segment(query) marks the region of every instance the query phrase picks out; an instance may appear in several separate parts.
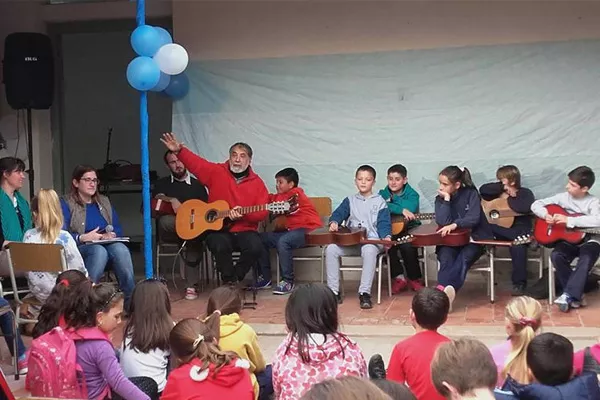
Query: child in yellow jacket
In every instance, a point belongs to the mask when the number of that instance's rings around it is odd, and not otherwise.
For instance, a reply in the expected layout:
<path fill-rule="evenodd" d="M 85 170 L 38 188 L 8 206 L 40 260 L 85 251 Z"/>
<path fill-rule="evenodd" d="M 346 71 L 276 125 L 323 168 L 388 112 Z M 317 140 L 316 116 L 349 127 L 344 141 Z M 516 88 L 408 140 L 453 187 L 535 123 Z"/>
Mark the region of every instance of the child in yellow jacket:
<path fill-rule="evenodd" d="M 215 312 L 221 312 L 219 345 L 222 350 L 235 352 L 239 357 L 250 361 L 250 371 L 256 399 L 260 400 L 269 399 L 273 391 L 271 365 L 267 365 L 260 348 L 257 335 L 253 328 L 241 320 L 239 315 L 242 308 L 242 300 L 238 291 L 229 286 L 224 286 L 214 289 L 209 295 L 207 307 L 207 316 Z"/>

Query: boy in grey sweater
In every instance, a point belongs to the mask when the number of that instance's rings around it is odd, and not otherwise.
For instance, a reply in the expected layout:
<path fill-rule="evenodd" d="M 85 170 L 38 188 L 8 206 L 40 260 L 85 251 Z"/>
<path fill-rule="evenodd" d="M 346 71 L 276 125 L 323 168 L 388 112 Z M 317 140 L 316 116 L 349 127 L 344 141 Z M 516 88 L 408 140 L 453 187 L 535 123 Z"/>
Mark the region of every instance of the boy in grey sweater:
<path fill-rule="evenodd" d="M 568 173 L 567 192 L 558 194 L 551 197 L 535 201 L 530 208 L 537 217 L 544 219 L 550 224 L 565 224 L 570 228 L 581 227 L 589 228 L 600 227 L 600 200 L 588 192 L 595 182 L 594 172 L 588 166 L 580 166 Z M 580 308 L 585 284 L 589 272 L 596 262 L 600 254 L 600 238 L 595 235 L 587 235 L 584 241 L 577 245 L 562 241 L 557 243 L 551 255 L 551 259 L 556 271 L 556 276 L 564 291 L 555 301 L 561 311 L 567 312 L 572 308 Z M 544 206 L 555 204 L 563 208 L 570 214 L 579 214 L 579 216 L 568 216 L 556 214 L 550 215 Z M 575 270 L 571 270 L 571 263 L 578 256 L 578 260 Z"/>
<path fill-rule="evenodd" d="M 368 239 L 378 239 L 391 240 L 391 218 L 386 202 L 380 194 L 372 194 L 376 176 L 376 171 L 370 165 L 363 165 L 358 168 L 355 175 L 355 183 L 359 193 L 345 198 L 332 214 L 329 221 L 329 231 L 337 231 L 339 226 L 345 221 L 348 228 L 366 228 Z M 339 303 L 341 299 L 339 288 L 340 257 L 344 256 L 362 255 L 363 263 L 359 292 L 360 307 L 364 309 L 372 308 L 371 297 L 370 293 L 376 267 L 377 255 L 383 251 L 383 246 L 370 244 L 351 246 L 340 246 L 333 244 L 327 246 L 326 252 L 327 284 L 337 296 Z"/>

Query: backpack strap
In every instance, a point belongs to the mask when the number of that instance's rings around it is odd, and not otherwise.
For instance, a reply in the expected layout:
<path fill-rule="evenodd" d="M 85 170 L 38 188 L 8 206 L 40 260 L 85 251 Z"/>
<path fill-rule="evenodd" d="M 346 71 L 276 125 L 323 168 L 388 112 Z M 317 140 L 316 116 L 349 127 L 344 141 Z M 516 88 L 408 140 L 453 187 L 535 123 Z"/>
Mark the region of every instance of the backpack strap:
<path fill-rule="evenodd" d="M 592 355 L 590 347 L 586 347 L 584 350 L 584 355 L 583 366 L 582 371 L 588 372 L 587 371 L 593 372 L 597 374 L 600 374 L 600 364 Z"/>

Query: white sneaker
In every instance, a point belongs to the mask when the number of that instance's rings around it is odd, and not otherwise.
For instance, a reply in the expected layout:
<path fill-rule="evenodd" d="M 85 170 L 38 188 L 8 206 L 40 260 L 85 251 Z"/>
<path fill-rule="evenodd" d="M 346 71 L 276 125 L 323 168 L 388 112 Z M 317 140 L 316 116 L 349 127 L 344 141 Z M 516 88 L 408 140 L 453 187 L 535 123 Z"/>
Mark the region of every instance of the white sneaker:
<path fill-rule="evenodd" d="M 186 287 L 186 291 L 185 298 L 187 300 L 194 300 L 198 298 L 198 293 L 196 289 L 197 288 L 191 287 L 187 288 Z"/>
<path fill-rule="evenodd" d="M 450 305 L 449 312 L 452 312 L 453 307 L 453 303 L 455 299 L 456 293 L 455 289 L 453 286 L 449 285 L 445 287 L 444 288 L 444 293 L 448 296 Z"/>

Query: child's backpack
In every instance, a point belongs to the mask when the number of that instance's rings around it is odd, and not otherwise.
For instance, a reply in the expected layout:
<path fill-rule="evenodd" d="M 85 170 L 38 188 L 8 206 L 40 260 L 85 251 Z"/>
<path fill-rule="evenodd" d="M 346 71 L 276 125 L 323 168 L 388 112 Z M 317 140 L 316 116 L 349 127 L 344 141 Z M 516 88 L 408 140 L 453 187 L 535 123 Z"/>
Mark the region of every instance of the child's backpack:
<path fill-rule="evenodd" d="M 28 373 L 26 379 L 26 388 L 30 391 L 32 396 L 39 397 L 66 398 L 71 399 L 87 399 L 87 389 L 82 368 L 77 364 L 75 343 L 71 334 L 59 327 L 55 327 L 50 331 L 32 341 L 28 361 Z"/>

